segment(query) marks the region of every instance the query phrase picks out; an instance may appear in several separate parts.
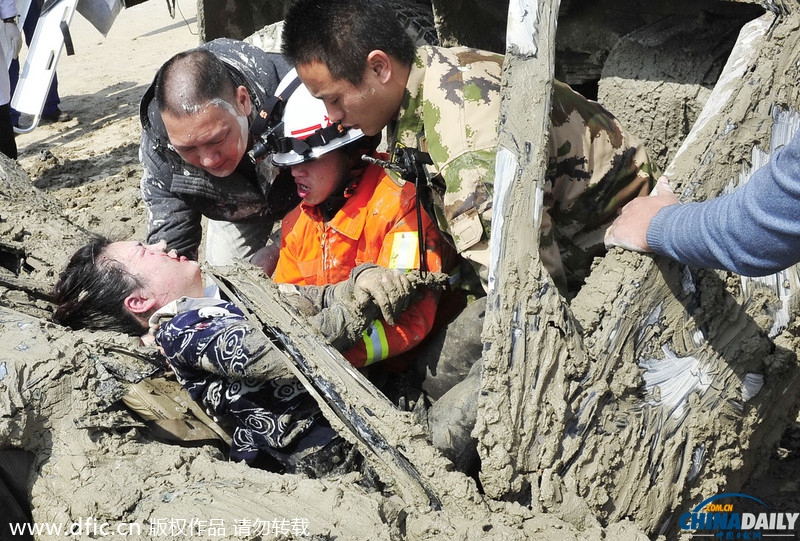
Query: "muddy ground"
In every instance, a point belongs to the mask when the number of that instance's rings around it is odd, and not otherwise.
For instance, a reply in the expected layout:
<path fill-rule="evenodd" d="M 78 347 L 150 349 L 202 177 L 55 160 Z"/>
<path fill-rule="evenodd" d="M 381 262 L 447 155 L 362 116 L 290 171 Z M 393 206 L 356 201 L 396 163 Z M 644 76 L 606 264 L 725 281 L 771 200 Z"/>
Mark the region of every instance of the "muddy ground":
<path fill-rule="evenodd" d="M 137 158 L 139 134 L 138 101 L 160 64 L 174 53 L 197 44 L 195 5 L 179 0 L 175 19 L 161 1 L 154 0 L 123 10 L 106 38 L 77 14 L 71 26 L 76 55 L 61 57 L 58 68 L 62 109 L 73 117 L 67 122 L 41 125 L 31 133 L 18 135 L 19 164 L 36 187 L 60 201 L 65 215 L 75 224 L 90 230 L 123 237 L 144 238 L 145 226 L 139 191 L 141 171 Z M 403 508 L 326 482 L 287 480 L 250 472 L 243 466 L 220 462 L 213 450 L 202 451 L 160 446 L 157 452 L 131 441 L 134 437 L 124 432 L 95 432 L 87 438 L 85 430 L 74 442 L 59 442 L 52 452 L 68 456 L 77 497 L 71 499 L 62 493 L 70 486 L 44 483 L 34 503 L 44 508 L 50 502 L 54 509 L 40 509 L 39 516 L 51 519 L 95 515 L 165 518 L 170 509 L 218 509 L 226 516 L 289 519 L 300 515 L 287 513 L 287 508 L 303 498 L 315 499 L 304 517 L 348 538 L 373 539 L 398 534 L 384 531 L 385 525 L 403 523 L 396 518 Z M 762 499 L 777 511 L 800 512 L 800 424 L 790 428 L 769 462 L 741 491 Z M 408 522 L 409 537 L 436 538 L 436 531 L 470 533 L 470 537 L 494 538 L 491 532 L 524 535 L 561 531 L 564 538 L 603 537 L 601 531 L 593 526 L 580 533 L 556 519 L 524 517 L 505 530 L 507 519 L 478 521 L 485 531 L 479 532 L 468 522 L 461 526 L 438 524 L 436 517 Z M 89 376 L 77 369 L 75 378 L 59 387 L 75 401 L 92 404 L 95 399 L 76 382 Z M 604 533 L 609 539 L 635 538 L 636 528 L 622 523 Z M 275 494 L 286 493 L 286 500 L 272 500 L 265 515 L 262 502 L 253 496 L 260 491 Z M 94 490 L 116 494 L 102 499 L 110 507 L 98 509 L 90 496 Z M 52 409 L 60 416 L 48 424 L 61 426 L 72 410 L 68 407 Z M 70 344 L 71 336 L 52 329 L 57 344 Z M 123 464 L 120 457 L 133 453 L 138 457 Z M 122 455 L 107 452 L 108 447 L 124 449 Z M 325 516 L 333 508 L 340 516 Z M 168 504 L 183 500 L 183 507 Z M 157 461 L 155 469 L 148 462 Z"/>

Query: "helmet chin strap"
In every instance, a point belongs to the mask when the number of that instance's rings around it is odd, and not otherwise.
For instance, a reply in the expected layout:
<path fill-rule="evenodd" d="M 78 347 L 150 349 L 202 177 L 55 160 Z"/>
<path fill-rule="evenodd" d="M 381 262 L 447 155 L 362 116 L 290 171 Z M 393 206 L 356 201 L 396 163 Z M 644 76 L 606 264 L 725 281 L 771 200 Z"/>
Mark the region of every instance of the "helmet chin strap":
<path fill-rule="evenodd" d="M 316 206 L 324 222 L 327 222 L 333 219 L 346 202 L 348 198 L 342 193 L 337 194 L 339 195 L 333 194 L 324 201 L 320 203 Z"/>
<path fill-rule="evenodd" d="M 363 172 L 363 168 L 357 166 L 355 167 L 348 167 L 348 173 L 339 185 L 328 198 L 320 203 L 316 206 L 322 217 L 323 221 L 328 222 L 339 212 L 346 202 L 352 195 L 359 183 Z"/>

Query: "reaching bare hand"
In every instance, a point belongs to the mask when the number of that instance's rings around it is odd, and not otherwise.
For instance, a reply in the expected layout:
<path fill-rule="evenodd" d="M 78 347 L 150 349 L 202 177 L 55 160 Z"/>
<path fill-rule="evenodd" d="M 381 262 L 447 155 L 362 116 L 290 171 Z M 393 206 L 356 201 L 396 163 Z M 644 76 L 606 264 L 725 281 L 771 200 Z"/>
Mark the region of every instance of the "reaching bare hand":
<path fill-rule="evenodd" d="M 651 194 L 647 197 L 639 197 L 632 200 L 622 208 L 619 215 L 606 232 L 604 241 L 607 248 L 618 246 L 628 250 L 643 252 L 648 252 L 652 251 L 646 241 L 647 230 L 653 217 L 664 207 L 679 203 L 666 176 L 662 176 Z"/>

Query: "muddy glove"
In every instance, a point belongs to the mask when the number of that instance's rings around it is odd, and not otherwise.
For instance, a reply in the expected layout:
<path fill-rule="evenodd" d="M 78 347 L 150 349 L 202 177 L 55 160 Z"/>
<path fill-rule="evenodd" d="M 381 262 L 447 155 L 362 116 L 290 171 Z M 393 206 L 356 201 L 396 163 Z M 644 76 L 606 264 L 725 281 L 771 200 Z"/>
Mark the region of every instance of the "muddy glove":
<path fill-rule="evenodd" d="M 360 310 L 352 303 L 340 303 L 325 309 L 318 314 L 308 318 L 309 323 L 338 351 L 345 352 L 354 346 L 362 337 L 363 332 L 376 317 L 376 312 Z"/>
<path fill-rule="evenodd" d="M 379 310 L 384 320 L 390 325 L 394 325 L 397 317 L 412 304 L 415 289 L 404 273 L 400 271 L 376 266 L 367 267 L 359 266 L 351 272 L 351 279 L 355 280 L 352 296 L 358 306 L 365 307 L 372 302 Z"/>
<path fill-rule="evenodd" d="M 17 58 L 22 46 L 22 40 L 19 26 L 14 22 L 1 22 L 0 37 L 7 58 Z"/>
<path fill-rule="evenodd" d="M 369 263 L 360 265 L 352 270 L 349 280 L 333 285 L 321 286 L 289 286 L 281 284 L 280 289 L 289 302 L 308 317 L 309 323 L 322 334 L 333 347 L 342 352 L 348 350 L 360 340 L 364 331 L 380 315 L 390 324 L 409 306 L 415 301 L 418 288 L 439 289 L 446 287 L 448 278 L 446 274 L 426 272 L 423 279 L 418 271 L 411 271 L 405 274 L 400 271 L 384 268 Z"/>
<path fill-rule="evenodd" d="M 352 293 L 354 300 L 362 309 L 371 306 L 377 308 L 385 321 L 390 325 L 394 325 L 397 318 L 410 306 L 421 299 L 425 293 L 421 289 L 436 290 L 446 289 L 449 283 L 449 277 L 445 273 L 431 272 L 422 273 L 418 270 L 402 271 L 380 267 L 369 264 L 364 264 L 354 269 L 351 274 L 351 280 L 355 281 Z"/>
<path fill-rule="evenodd" d="M 315 290 L 307 285 L 304 289 L 303 295 L 317 305 L 323 307 L 318 314 L 309 318 L 309 322 L 321 333 L 334 348 L 341 352 L 348 350 L 360 340 L 364 331 L 381 313 L 380 308 L 372 301 L 372 297 L 365 291 L 358 292 L 363 302 L 356 301 L 357 279 L 362 273 L 373 270 L 388 271 L 373 264 L 363 264 L 352 270 L 349 280 L 333 285 L 326 286 L 321 290 Z M 374 289 L 380 289 L 375 284 Z"/>
<path fill-rule="evenodd" d="M 364 330 L 381 313 L 373 304 L 366 308 L 358 306 L 354 299 L 355 280 L 352 278 L 338 284 L 321 286 L 300 286 L 288 284 L 278 284 L 279 289 L 284 299 L 300 313 L 306 317 L 310 325 L 320 333 L 336 350 L 343 352 L 351 348 L 361 337 Z"/>

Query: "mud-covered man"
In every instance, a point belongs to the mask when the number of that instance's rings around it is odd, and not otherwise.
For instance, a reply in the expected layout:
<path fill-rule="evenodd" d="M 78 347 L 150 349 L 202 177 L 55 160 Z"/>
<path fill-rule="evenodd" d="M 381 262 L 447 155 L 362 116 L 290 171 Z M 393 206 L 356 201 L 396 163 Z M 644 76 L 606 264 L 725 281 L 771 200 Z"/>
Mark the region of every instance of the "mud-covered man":
<path fill-rule="evenodd" d="M 388 127 L 393 153 L 406 146 L 429 153 L 433 163 L 427 170 L 438 190 L 433 200 L 438 223 L 460 253 L 472 261 L 485 283 L 488 265 L 488 240 L 491 225 L 493 180 L 501 95 L 502 55 L 474 49 L 425 46 L 416 48 L 392 12 L 392 4 L 384 0 L 297 0 L 284 18 L 283 53 L 295 64 L 300 78 L 314 96 L 324 100 L 332 121 L 359 128 L 370 136 Z M 548 153 L 549 157 L 540 246 L 542 261 L 563 293 L 579 288 L 588 273 L 593 258 L 604 253 L 604 231 L 627 200 L 649 193 L 654 182 L 648 157 L 640 141 L 626 132 L 608 111 L 571 90 L 567 85 L 554 81 Z"/>
<path fill-rule="evenodd" d="M 250 260 L 271 273 L 278 248 L 272 254 L 263 249 L 275 221 L 298 202 L 290 176 L 286 178 L 287 192 L 282 190 L 268 159 L 254 165 L 246 155 L 252 144 L 249 129 L 251 121 L 264 105 L 290 67 L 280 54 L 269 53 L 243 42 L 226 39 L 218 39 L 192 50 L 176 54 L 161 67 L 141 103 L 140 110 L 142 129 L 140 156 L 144 171 L 141 183 L 142 197 L 147 210 L 148 243 L 164 241 L 179 254 L 196 260 L 202 236 L 201 216 L 209 218 L 206 246 L 206 261 L 218 265 L 228 264 L 237 259 Z"/>

